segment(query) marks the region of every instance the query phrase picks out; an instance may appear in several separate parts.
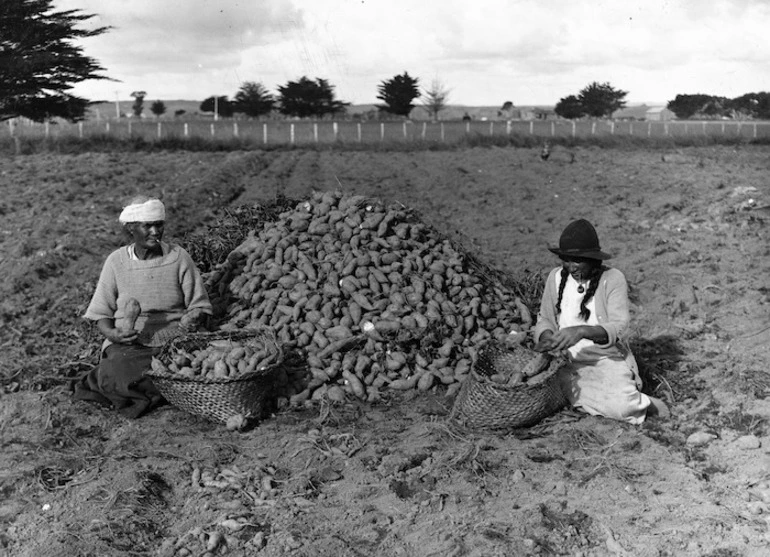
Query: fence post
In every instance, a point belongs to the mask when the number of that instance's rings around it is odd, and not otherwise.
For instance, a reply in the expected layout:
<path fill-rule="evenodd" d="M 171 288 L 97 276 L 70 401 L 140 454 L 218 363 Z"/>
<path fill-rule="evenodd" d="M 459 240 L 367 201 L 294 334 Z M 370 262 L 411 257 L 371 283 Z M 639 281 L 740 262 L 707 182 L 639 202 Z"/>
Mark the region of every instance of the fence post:
<path fill-rule="evenodd" d="M 50 126 L 49 121 L 46 121 L 45 124 L 45 137 L 48 138 L 49 136 L 50 130 Z"/>
<path fill-rule="evenodd" d="M 753 124 L 753 138 L 757 139 L 757 126 L 756 122 L 754 123 Z"/>
<path fill-rule="evenodd" d="M 555 136 L 555 123 L 553 120 L 551 123 L 551 135 L 552 137 Z"/>
<path fill-rule="evenodd" d="M 721 134 L 724 135 L 725 131 L 725 124 L 723 121 L 721 124 Z"/>
<path fill-rule="evenodd" d="M 591 134 L 592 136 L 595 135 L 596 129 L 596 122 L 592 122 L 591 129 Z"/>
<path fill-rule="evenodd" d="M 83 137 L 83 123 L 81 122 L 78 123 L 79 138 L 82 139 Z"/>
<path fill-rule="evenodd" d="M 380 123 L 380 140 L 382 141 L 384 140 L 385 130 L 385 126 L 384 122 L 382 123 Z"/>
<path fill-rule="evenodd" d="M 664 122 L 664 135 L 667 136 L 669 135 L 669 126 L 667 121 L 665 124 Z"/>
<path fill-rule="evenodd" d="M 629 122 L 629 135 L 632 136 L 633 136 L 633 121 Z"/>
<path fill-rule="evenodd" d="M 338 137 L 338 124 L 337 122 L 333 122 L 333 131 L 334 141 L 337 141 Z"/>
<path fill-rule="evenodd" d="M 445 123 L 441 122 L 440 127 L 440 137 L 442 142 L 443 142 L 445 138 L 445 133 L 444 124 Z"/>
<path fill-rule="evenodd" d="M 529 123 L 529 134 L 532 135 L 533 135 L 534 131 L 534 121 L 531 120 Z"/>
<path fill-rule="evenodd" d="M 465 133 L 468 134 L 470 131 L 470 123 L 468 120 L 466 123 L 465 129 Z"/>
<path fill-rule="evenodd" d="M 296 124 L 292 123 L 290 125 L 290 144 L 292 144 L 292 146 L 295 142 L 295 125 Z"/>
<path fill-rule="evenodd" d="M 689 135 L 688 132 L 688 124 L 686 121 L 684 124 L 684 134 L 685 136 Z"/>
<path fill-rule="evenodd" d="M 506 123 L 506 134 L 509 135 L 511 134 L 512 128 L 512 124 L 510 120 L 507 120 Z"/>
<path fill-rule="evenodd" d="M 737 125 L 737 135 L 740 136 L 741 134 L 742 127 L 742 123 L 740 122 L 738 122 Z"/>
<path fill-rule="evenodd" d="M 9 130 L 9 134 L 12 136 L 14 136 L 14 121 L 11 119 L 8 120 Z"/>
<path fill-rule="evenodd" d="M 108 120 L 105 125 L 105 133 L 109 135 L 110 131 L 110 123 Z"/>
<path fill-rule="evenodd" d="M 425 140 L 426 136 L 427 127 L 427 123 L 425 122 L 424 121 L 422 125 L 422 129 L 421 136 L 422 140 Z"/>
<path fill-rule="evenodd" d="M 408 136 L 407 131 L 407 126 L 406 122 L 404 122 L 402 123 L 402 127 L 403 135 L 404 139 L 407 139 Z"/>
<path fill-rule="evenodd" d="M 238 124 L 237 122 L 233 122 L 233 133 L 234 137 L 238 137 L 239 135 L 239 131 Z"/>
<path fill-rule="evenodd" d="M 572 120 L 571 121 L 571 135 L 574 139 L 576 136 L 576 123 L 574 119 Z"/>
<path fill-rule="evenodd" d="M 210 126 L 210 134 L 213 138 L 215 135 L 215 128 L 214 123 L 211 123 Z"/>
<path fill-rule="evenodd" d="M 263 144 L 267 144 L 268 138 L 268 132 L 267 123 L 263 123 Z"/>
<path fill-rule="evenodd" d="M 610 131 L 611 135 L 614 135 L 615 131 L 615 124 L 614 120 L 610 122 Z"/>
<path fill-rule="evenodd" d="M 651 135 L 651 122 L 648 122 L 647 131 L 647 136 L 650 137 Z"/>
<path fill-rule="evenodd" d="M 703 121 L 702 124 L 703 135 L 705 136 L 706 134 L 706 123 L 707 122 Z"/>
<path fill-rule="evenodd" d="M 158 122 L 157 125 L 157 138 L 160 139 L 161 139 L 162 135 L 162 126 L 161 122 Z"/>
<path fill-rule="evenodd" d="M 313 132 L 314 142 L 317 143 L 318 143 L 318 125 L 315 121 L 313 124 Z"/>
<path fill-rule="evenodd" d="M 357 139 L 360 144 L 362 140 L 362 127 L 360 122 L 358 123 L 357 124 Z"/>

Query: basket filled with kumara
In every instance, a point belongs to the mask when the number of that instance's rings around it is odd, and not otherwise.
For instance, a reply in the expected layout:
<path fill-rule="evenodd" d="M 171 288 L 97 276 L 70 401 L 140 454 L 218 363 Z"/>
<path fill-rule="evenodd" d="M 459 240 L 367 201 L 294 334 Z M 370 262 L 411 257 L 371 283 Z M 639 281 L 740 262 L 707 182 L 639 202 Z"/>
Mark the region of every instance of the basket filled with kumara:
<path fill-rule="evenodd" d="M 553 414 L 565 405 L 566 401 L 558 381 L 558 371 L 566 360 L 546 353 L 539 353 L 520 344 L 491 341 L 479 350 L 468 379 L 460 390 L 451 413 L 451 418 L 457 423 L 473 429 L 502 429 L 532 426 L 544 418 Z"/>
<path fill-rule="evenodd" d="M 278 370 L 284 361 L 284 353 L 271 330 L 262 328 L 236 331 L 220 331 L 183 334 L 167 342 L 152 362 L 151 370 L 146 373 L 164 397 L 172 404 L 192 414 L 225 424 L 234 429 L 243 427 L 249 420 L 259 419 L 262 415 Z"/>

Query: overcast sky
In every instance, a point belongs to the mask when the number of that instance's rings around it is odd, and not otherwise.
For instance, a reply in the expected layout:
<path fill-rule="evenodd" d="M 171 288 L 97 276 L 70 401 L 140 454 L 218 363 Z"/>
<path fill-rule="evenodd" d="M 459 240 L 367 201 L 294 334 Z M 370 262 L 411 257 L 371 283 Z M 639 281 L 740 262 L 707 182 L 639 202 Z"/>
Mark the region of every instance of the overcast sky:
<path fill-rule="evenodd" d="M 146 90 L 148 100 L 201 100 L 213 95 L 235 96 L 244 81 L 256 81 L 275 93 L 278 86 L 303 77 L 324 78 L 334 85 L 337 99 L 355 104 L 375 103 L 379 83 L 406 71 L 426 89 L 436 79 L 450 90 L 449 104 L 497 107 L 510 100 L 516 105 L 550 105 L 596 81 L 628 92 L 627 103 L 664 103 L 679 94 L 704 93 L 732 98 L 749 92 L 770 91 L 770 0 L 53 0 L 56 9 L 77 9 L 96 16 L 86 24 L 114 27 L 103 35 L 82 41 L 83 50 L 105 68 L 104 74 L 121 82 L 86 81 L 73 91 L 92 100 L 129 99 L 131 91 Z"/>

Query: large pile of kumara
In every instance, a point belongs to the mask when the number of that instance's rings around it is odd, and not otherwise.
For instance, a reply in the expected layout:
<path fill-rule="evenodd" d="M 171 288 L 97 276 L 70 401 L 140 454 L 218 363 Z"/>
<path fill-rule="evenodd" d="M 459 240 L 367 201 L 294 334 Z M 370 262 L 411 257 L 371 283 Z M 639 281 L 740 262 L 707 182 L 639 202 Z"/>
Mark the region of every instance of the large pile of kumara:
<path fill-rule="evenodd" d="M 525 304 L 482 272 L 472 257 L 453 245 L 452 241 L 423 222 L 414 211 L 397 204 L 388 206 L 376 199 L 330 192 L 318 193 L 252 233 L 228 257 L 206 280 L 213 299 L 229 301 L 221 329 L 272 328 L 283 347 L 302 355 L 308 365 L 278 372 L 277 385 L 279 399 L 296 403 L 325 396 L 337 401 L 348 394 L 374 401 L 384 389 L 430 389 L 442 383 L 453 393 L 469 372 L 478 347 L 490 339 L 506 337 L 513 331 L 526 331 L 533 321 Z"/>

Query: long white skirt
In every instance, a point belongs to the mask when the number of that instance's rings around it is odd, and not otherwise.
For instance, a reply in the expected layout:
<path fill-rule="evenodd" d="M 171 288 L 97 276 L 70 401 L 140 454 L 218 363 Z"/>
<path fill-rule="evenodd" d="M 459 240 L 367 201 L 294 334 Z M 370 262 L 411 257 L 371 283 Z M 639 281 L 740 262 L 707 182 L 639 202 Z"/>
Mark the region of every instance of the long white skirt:
<path fill-rule="evenodd" d="M 640 392 L 641 383 L 632 355 L 625 360 L 606 358 L 590 362 L 570 362 L 561 368 L 559 377 L 561 387 L 572 406 L 592 415 L 602 416 L 634 424 L 640 424 L 645 420 L 647 409 L 651 402 L 648 396 Z"/>

